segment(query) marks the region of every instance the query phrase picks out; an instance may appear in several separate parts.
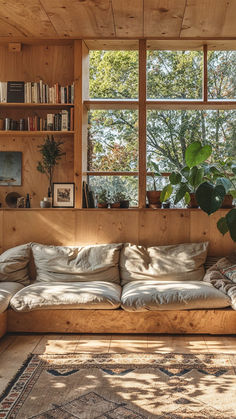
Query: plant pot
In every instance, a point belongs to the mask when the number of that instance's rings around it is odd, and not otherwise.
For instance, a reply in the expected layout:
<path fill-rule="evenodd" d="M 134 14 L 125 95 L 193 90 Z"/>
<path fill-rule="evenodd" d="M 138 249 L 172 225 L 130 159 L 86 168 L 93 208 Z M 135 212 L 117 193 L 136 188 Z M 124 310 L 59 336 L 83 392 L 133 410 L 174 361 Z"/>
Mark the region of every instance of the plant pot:
<path fill-rule="evenodd" d="M 147 196 L 150 208 L 161 208 L 161 203 L 160 199 L 161 191 L 157 191 L 153 190 L 154 191 L 147 191 Z"/>
<path fill-rule="evenodd" d="M 121 201 L 120 202 L 120 208 L 129 208 L 129 200 L 123 200 Z"/>
<path fill-rule="evenodd" d="M 108 208 L 108 203 L 98 203 L 97 206 L 98 204 L 98 208 Z"/>
<path fill-rule="evenodd" d="M 195 193 L 190 193 L 190 201 L 187 207 L 190 208 L 197 208 L 199 207 L 198 203 L 196 199 Z"/>
<path fill-rule="evenodd" d="M 223 201 L 221 208 L 232 208 L 233 206 L 232 201 L 233 203 L 233 196 L 229 194 L 226 194 Z"/>
<path fill-rule="evenodd" d="M 120 208 L 120 202 L 115 202 L 117 203 L 111 203 L 110 206 L 112 208 Z"/>

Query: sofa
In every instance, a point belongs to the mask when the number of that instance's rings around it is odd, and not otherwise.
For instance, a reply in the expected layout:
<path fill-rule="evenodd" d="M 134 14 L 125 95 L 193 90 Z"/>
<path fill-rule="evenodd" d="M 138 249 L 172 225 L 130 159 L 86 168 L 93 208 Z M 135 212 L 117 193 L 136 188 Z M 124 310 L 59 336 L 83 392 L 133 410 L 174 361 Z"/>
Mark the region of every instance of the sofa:
<path fill-rule="evenodd" d="M 236 333 L 236 311 L 232 310 L 230 295 L 208 282 L 204 281 L 208 242 L 201 243 L 187 243 L 175 245 L 146 247 L 128 243 L 116 243 L 100 245 L 78 246 L 52 246 L 35 243 L 28 243 L 9 249 L 0 255 L 0 335 L 7 332 L 72 333 L 188 333 L 231 334 Z"/>

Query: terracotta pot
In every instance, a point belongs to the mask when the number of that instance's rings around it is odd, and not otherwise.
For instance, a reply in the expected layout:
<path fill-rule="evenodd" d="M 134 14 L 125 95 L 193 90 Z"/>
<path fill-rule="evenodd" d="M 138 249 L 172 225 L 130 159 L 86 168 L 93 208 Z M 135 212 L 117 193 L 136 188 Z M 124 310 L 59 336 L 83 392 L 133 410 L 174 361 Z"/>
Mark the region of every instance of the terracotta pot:
<path fill-rule="evenodd" d="M 120 202 L 115 202 L 117 203 L 111 203 L 110 206 L 112 208 L 119 208 L 120 206 Z"/>
<path fill-rule="evenodd" d="M 150 208 L 161 208 L 161 203 L 160 199 L 161 191 L 157 191 L 153 190 L 154 191 L 147 191 L 147 196 Z"/>
<path fill-rule="evenodd" d="M 108 203 L 98 203 L 98 208 L 108 208 Z"/>
<path fill-rule="evenodd" d="M 233 206 L 232 204 L 233 200 L 233 196 L 229 194 L 226 194 L 223 201 L 221 208 L 232 208 Z"/>
<path fill-rule="evenodd" d="M 198 208 L 199 206 L 196 199 L 195 193 L 190 193 L 190 201 L 187 207 L 190 208 Z"/>

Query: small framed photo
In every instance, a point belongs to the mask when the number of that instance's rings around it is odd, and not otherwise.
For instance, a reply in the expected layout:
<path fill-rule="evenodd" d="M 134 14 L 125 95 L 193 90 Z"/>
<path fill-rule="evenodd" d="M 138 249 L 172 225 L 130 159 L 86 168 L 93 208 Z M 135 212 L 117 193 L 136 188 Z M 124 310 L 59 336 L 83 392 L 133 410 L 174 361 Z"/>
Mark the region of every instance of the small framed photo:
<path fill-rule="evenodd" d="M 72 208 L 74 207 L 75 195 L 75 184 L 73 183 L 53 183 L 53 207 L 56 208 Z"/>

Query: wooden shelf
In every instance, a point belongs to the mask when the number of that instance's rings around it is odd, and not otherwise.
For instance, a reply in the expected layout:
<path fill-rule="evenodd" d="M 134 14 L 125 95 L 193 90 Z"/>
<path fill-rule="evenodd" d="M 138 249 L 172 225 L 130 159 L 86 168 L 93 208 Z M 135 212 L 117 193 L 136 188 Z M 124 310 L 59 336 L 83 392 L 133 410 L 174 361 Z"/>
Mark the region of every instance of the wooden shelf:
<path fill-rule="evenodd" d="M 29 137 L 36 136 L 53 135 L 59 135 L 61 136 L 66 135 L 64 136 L 70 135 L 74 135 L 74 131 L 18 131 L 12 130 L 6 131 L 2 130 L 1 132 L 0 130 L 0 137 L 3 136 L 31 136 Z"/>
<path fill-rule="evenodd" d="M 11 109 L 12 108 L 22 108 L 41 109 L 62 109 L 67 108 L 74 107 L 74 104 L 64 104 L 60 103 L 56 104 L 52 103 L 0 103 L 0 109 L 3 108 Z"/>

